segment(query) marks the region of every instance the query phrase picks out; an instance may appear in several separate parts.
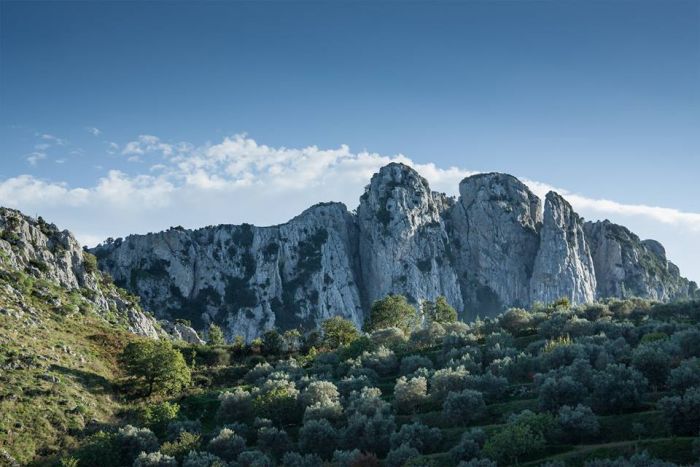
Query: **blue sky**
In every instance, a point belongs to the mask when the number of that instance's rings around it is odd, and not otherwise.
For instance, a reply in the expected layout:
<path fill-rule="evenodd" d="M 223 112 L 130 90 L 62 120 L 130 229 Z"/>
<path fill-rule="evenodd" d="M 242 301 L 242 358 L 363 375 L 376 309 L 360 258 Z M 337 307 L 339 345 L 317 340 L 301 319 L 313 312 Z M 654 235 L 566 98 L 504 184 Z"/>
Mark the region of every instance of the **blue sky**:
<path fill-rule="evenodd" d="M 400 156 L 422 169 L 436 188 L 455 192 L 459 176 L 476 171 L 502 171 L 565 192 L 585 218 L 607 218 L 627 225 L 642 236 L 660 239 L 686 275 L 700 280 L 700 183 L 700 1 L 665 1 L 329 2 L 0 2 L 0 202 L 40 214 L 74 231 L 88 243 L 107 236 L 161 229 L 173 224 L 190 226 L 226 222 L 280 223 L 311 202 L 338 198 L 354 208 L 367 176 L 380 164 Z"/>

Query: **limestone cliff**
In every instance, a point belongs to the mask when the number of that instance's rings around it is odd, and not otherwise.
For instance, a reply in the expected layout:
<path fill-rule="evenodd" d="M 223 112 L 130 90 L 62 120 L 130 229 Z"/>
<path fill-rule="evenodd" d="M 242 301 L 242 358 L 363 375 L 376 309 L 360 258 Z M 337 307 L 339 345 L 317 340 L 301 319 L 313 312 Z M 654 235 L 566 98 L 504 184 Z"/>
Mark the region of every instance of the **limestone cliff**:
<path fill-rule="evenodd" d="M 427 181 L 407 165 L 391 163 L 374 175 L 361 198 L 355 215 L 338 202 L 315 205 L 287 223 L 269 227 L 221 225 L 192 230 L 173 228 L 164 232 L 110 240 L 92 250 L 98 258 L 100 268 L 112 275 L 117 283 L 140 297 L 143 305 L 161 318 L 188 318 L 198 330 L 213 321 L 222 325 L 228 340 L 239 334 L 250 340 L 268 329 L 311 328 L 328 316 L 341 315 L 360 325 L 371 303 L 389 293 L 402 293 L 414 304 L 443 295 L 467 320 L 496 313 L 509 306 L 524 306 L 565 297 L 578 304 L 600 298 L 638 296 L 658 300 L 686 299 L 696 294 L 696 285 L 681 277 L 658 242 L 641 240 L 623 227 L 606 222 L 585 223 L 560 195 L 548 193 L 543 212 L 541 200 L 514 176 L 496 173 L 474 175 L 462 181 L 458 200 L 431 191 Z"/>
<path fill-rule="evenodd" d="M 71 233 L 66 230 L 60 231 L 55 225 L 47 223 L 40 217 L 36 220 L 27 216 L 16 210 L 0 208 L 0 273 L 4 274 L 11 271 L 20 271 L 31 281 L 46 280 L 46 288 L 39 284 L 33 294 L 46 294 L 41 298 L 52 302 L 54 308 L 61 313 L 69 313 L 80 310 L 93 310 L 107 320 L 121 322 L 130 332 L 157 339 L 163 333 L 154 318 L 141 310 L 135 298 L 119 290 L 113 285 L 108 277 L 103 277 L 91 256 L 86 254 Z M 48 290 L 51 283 L 71 292 L 71 301 L 63 301 L 57 296 L 52 296 Z M 19 287 L 14 291 L 15 295 L 21 294 Z"/>

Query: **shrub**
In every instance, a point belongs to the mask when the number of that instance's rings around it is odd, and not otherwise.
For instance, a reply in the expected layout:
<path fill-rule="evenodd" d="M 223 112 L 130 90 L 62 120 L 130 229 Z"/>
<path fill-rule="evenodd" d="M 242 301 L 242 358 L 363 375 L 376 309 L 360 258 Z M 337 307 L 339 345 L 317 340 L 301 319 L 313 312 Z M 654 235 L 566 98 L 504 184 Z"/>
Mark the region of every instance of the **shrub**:
<path fill-rule="evenodd" d="M 481 454 L 481 450 L 487 437 L 482 430 L 477 428 L 472 429 L 463 433 L 458 443 L 448 452 L 455 463 L 477 457 Z"/>
<path fill-rule="evenodd" d="M 391 327 L 397 327 L 406 332 L 410 331 L 418 322 L 418 315 L 416 309 L 407 302 L 406 298 L 400 295 L 390 295 L 372 304 L 369 317 L 365 324 L 365 330 L 368 332 Z"/>
<path fill-rule="evenodd" d="M 309 454 L 303 455 L 296 452 L 288 452 L 283 456 L 282 461 L 282 465 L 285 467 L 321 467 L 323 464 L 323 460 L 318 456 L 313 454 Z"/>
<path fill-rule="evenodd" d="M 272 365 L 271 366 L 267 361 L 258 363 L 245 375 L 244 380 L 250 384 L 254 384 L 263 379 L 268 377 L 271 373 L 275 371 Z"/>
<path fill-rule="evenodd" d="M 599 433 L 599 423 L 597 418 L 589 407 L 579 404 L 574 408 L 565 405 L 560 408 L 557 418 L 557 422 L 560 433 L 560 438 L 566 441 L 580 441 L 593 438 Z"/>
<path fill-rule="evenodd" d="M 176 403 L 172 403 L 165 401 L 157 404 L 147 405 L 142 411 L 140 417 L 143 424 L 147 426 L 157 434 L 162 436 L 164 434 L 168 424 L 176 419 L 180 410 L 180 406 Z"/>
<path fill-rule="evenodd" d="M 507 379 L 503 377 L 493 375 L 491 372 L 487 372 L 481 375 L 474 375 L 466 377 L 467 386 L 468 388 L 482 392 L 485 398 L 491 401 L 499 399 L 503 396 L 509 384 Z"/>
<path fill-rule="evenodd" d="M 364 388 L 359 392 L 352 393 L 349 398 L 347 410 L 349 414 L 354 414 L 358 413 L 363 415 L 372 416 L 376 414 L 382 414 L 387 415 L 391 412 L 389 403 L 381 399 L 381 391 L 377 388 L 368 388 Z"/>
<path fill-rule="evenodd" d="M 253 399 L 250 393 L 240 388 L 236 388 L 231 392 L 224 392 L 219 397 L 220 405 L 217 412 L 217 419 L 224 423 L 228 422 L 243 421 L 251 419 L 253 415 Z"/>
<path fill-rule="evenodd" d="M 282 353 L 285 343 L 282 337 L 276 330 L 272 329 L 264 333 L 262 337 L 262 347 L 263 351 L 267 354 L 274 355 L 278 355 Z"/>
<path fill-rule="evenodd" d="M 435 371 L 430 381 L 430 392 L 436 399 L 440 400 L 447 396 L 448 392 L 455 392 L 463 390 L 467 388 L 469 380 L 469 374 L 464 367 L 459 367 L 457 368 L 446 368 Z"/>
<path fill-rule="evenodd" d="M 425 377 L 416 377 L 409 379 L 403 376 L 396 381 L 394 389 L 394 403 L 399 411 L 404 412 L 411 412 L 427 398 L 427 381 Z"/>
<path fill-rule="evenodd" d="M 442 441 L 442 432 L 439 428 L 429 427 L 419 422 L 415 422 L 410 424 L 405 424 L 396 432 L 391 435 L 390 440 L 391 447 L 395 449 L 404 444 L 414 448 L 423 454 L 437 451 Z"/>
<path fill-rule="evenodd" d="M 321 325 L 323 333 L 323 342 L 325 346 L 331 349 L 335 349 L 342 346 L 349 345 L 360 337 L 360 333 L 352 321 L 343 318 L 339 316 L 337 316 L 324 320 Z"/>
<path fill-rule="evenodd" d="M 458 424 L 467 424 L 476 421 L 484 415 L 486 408 L 482 393 L 468 389 L 460 392 L 452 392 L 448 394 L 443 404 L 443 415 L 446 419 Z"/>
<path fill-rule="evenodd" d="M 380 375 L 386 376 L 394 373 L 397 368 L 398 362 L 394 352 L 386 347 L 382 346 L 371 352 L 364 352 L 361 356 L 361 360 L 363 365 L 375 371 Z"/>
<path fill-rule="evenodd" d="M 675 396 L 662 398 L 658 404 L 671 428 L 674 434 L 697 436 L 700 425 L 700 388 L 691 388 L 686 391 L 683 396 Z"/>
<path fill-rule="evenodd" d="M 249 450 L 241 453 L 238 458 L 238 463 L 243 467 L 272 467 L 275 465 L 270 458 L 262 452 L 258 450 Z"/>
<path fill-rule="evenodd" d="M 363 453 L 358 449 L 354 449 L 350 451 L 345 451 L 335 450 L 333 457 L 333 464 L 337 465 L 337 467 L 379 467 L 380 463 L 375 454 L 367 453 Z"/>
<path fill-rule="evenodd" d="M 386 458 L 385 463 L 388 467 L 400 467 L 404 465 L 408 460 L 419 456 L 420 454 L 416 449 L 407 444 L 403 444 L 398 447 L 393 449 L 389 452 Z"/>
<path fill-rule="evenodd" d="M 612 364 L 607 366 L 605 370 L 596 374 L 593 378 L 593 388 L 592 399 L 594 408 L 598 411 L 605 413 L 619 413 L 638 408 L 641 404 L 642 397 L 647 387 L 647 380 L 636 370 L 620 364 Z"/>
<path fill-rule="evenodd" d="M 343 415 L 343 406 L 337 402 L 325 405 L 318 403 L 307 407 L 304 412 L 303 420 L 305 424 L 309 420 L 325 419 L 333 423 L 340 421 Z"/>
<path fill-rule="evenodd" d="M 310 420 L 302 426 L 299 432 L 299 443 L 300 449 L 304 452 L 316 454 L 326 460 L 330 459 L 338 444 L 338 434 L 334 427 L 326 420 Z"/>
<path fill-rule="evenodd" d="M 642 345 L 633 351 L 632 358 L 632 366 L 641 372 L 654 387 L 664 386 L 669 375 L 671 360 L 669 354 L 657 345 L 648 344 Z"/>
<path fill-rule="evenodd" d="M 538 398 L 540 410 L 554 412 L 558 411 L 560 407 L 567 405 L 574 406 L 584 401 L 587 395 L 587 391 L 584 386 L 569 376 L 565 376 L 560 378 L 552 377 L 547 378 L 540 386 Z"/>
<path fill-rule="evenodd" d="M 211 323 L 208 329 L 208 343 L 213 346 L 220 345 L 224 345 L 225 341 L 224 334 L 220 326 L 213 323 Z"/>
<path fill-rule="evenodd" d="M 118 430 L 115 440 L 119 455 L 123 462 L 127 464 L 131 464 L 141 452 L 150 453 L 155 452 L 159 450 L 159 445 L 158 440 L 151 430 L 144 428 L 139 428 L 129 425 Z"/>
<path fill-rule="evenodd" d="M 527 426 L 519 423 L 506 425 L 508 426 L 492 435 L 486 442 L 483 449 L 484 454 L 501 464 L 517 464 L 519 460 L 526 456 L 539 452 L 545 446 L 545 441 L 543 436 L 535 433 Z"/>
<path fill-rule="evenodd" d="M 201 434 L 202 430 L 202 426 L 201 422 L 197 421 L 189 420 L 178 420 L 168 423 L 166 430 L 166 438 L 169 440 L 174 440 L 178 438 L 182 432 L 187 432 L 193 434 Z"/>
<path fill-rule="evenodd" d="M 451 306 L 449 304 L 444 296 L 438 296 L 435 302 L 424 300 L 422 308 L 424 315 L 428 321 L 442 324 L 455 322 L 458 318 L 457 311 Z"/>
<path fill-rule="evenodd" d="M 299 392 L 296 388 L 294 383 L 290 381 L 282 379 L 266 381 L 260 388 L 256 389 L 256 393 L 253 403 L 256 413 L 277 423 L 294 423 L 300 420 L 303 413 L 297 399 Z"/>
<path fill-rule="evenodd" d="M 343 443 L 345 447 L 352 448 L 356 447 L 363 451 L 374 453 L 380 457 L 384 457 L 387 453 L 390 447 L 390 438 L 396 427 L 395 421 L 393 415 L 386 415 L 380 412 L 374 414 L 369 416 L 360 413 L 356 413 L 349 418 L 347 425 L 343 434 Z"/>
<path fill-rule="evenodd" d="M 302 402 L 306 407 L 317 404 L 320 405 L 333 405 L 339 402 L 339 393 L 337 388 L 331 381 L 312 381 L 307 387 L 302 396 Z"/>
<path fill-rule="evenodd" d="M 428 358 L 423 356 L 417 355 L 410 355 L 401 359 L 400 370 L 401 375 L 408 375 L 421 368 L 433 369 L 433 365 L 432 361 Z"/>
<path fill-rule="evenodd" d="M 161 445 L 161 451 L 162 453 L 177 459 L 182 459 L 185 455 L 191 451 L 197 450 L 200 447 L 201 437 L 197 434 L 184 431 L 179 433 L 176 439 L 172 441 L 167 441 Z"/>
<path fill-rule="evenodd" d="M 672 337 L 672 341 L 677 344 L 681 351 L 682 357 L 687 359 L 693 357 L 700 357 L 700 330 L 696 328 L 689 328 L 689 329 L 675 333 Z"/>
<path fill-rule="evenodd" d="M 272 457 L 278 460 L 282 458 L 283 454 L 291 449 L 292 444 L 286 431 L 271 427 L 263 427 L 258 431 L 257 440 L 257 446 L 263 451 L 272 455 Z"/>
<path fill-rule="evenodd" d="M 472 459 L 468 461 L 463 461 L 458 464 L 458 467 L 497 467 L 497 464 L 493 461 L 489 459 L 480 459 Z"/>
<path fill-rule="evenodd" d="M 514 335 L 521 333 L 530 327 L 531 320 L 532 318 L 530 313 L 524 309 L 516 308 L 510 308 L 500 317 L 499 322 L 502 328 Z"/>
<path fill-rule="evenodd" d="M 226 463 L 221 459 L 211 453 L 205 452 L 190 451 L 183 461 L 182 467 L 225 467 Z"/>
<path fill-rule="evenodd" d="M 207 450 L 213 454 L 227 461 L 231 461 L 236 460 L 238 456 L 245 448 L 245 440 L 229 429 L 225 428 L 219 431 L 217 436 L 210 440 L 208 444 Z"/>
<path fill-rule="evenodd" d="M 700 386 L 700 359 L 692 358 L 693 359 L 683 361 L 678 368 L 671 370 L 669 379 L 668 380 L 669 387 L 676 393 L 681 394 L 690 388 Z"/>
<path fill-rule="evenodd" d="M 134 462 L 133 467 L 177 467 L 178 465 L 177 461 L 173 457 L 163 454 L 159 452 L 155 452 L 149 453 L 141 452 Z"/>

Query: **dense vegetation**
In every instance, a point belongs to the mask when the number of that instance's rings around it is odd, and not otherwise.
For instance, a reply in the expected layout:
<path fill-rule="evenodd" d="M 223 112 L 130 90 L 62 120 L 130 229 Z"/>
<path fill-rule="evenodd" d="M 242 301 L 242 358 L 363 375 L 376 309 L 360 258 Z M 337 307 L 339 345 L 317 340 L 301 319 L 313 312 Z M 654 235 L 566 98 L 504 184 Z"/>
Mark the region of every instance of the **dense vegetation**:
<path fill-rule="evenodd" d="M 115 390 L 130 401 L 115 425 L 80 432 L 80 446 L 52 459 L 65 465 L 138 466 L 372 466 L 446 466 L 539 465 L 638 466 L 692 464 L 700 454 L 700 328 L 700 303 L 654 304 L 640 300 L 614 301 L 572 308 L 565 300 L 528 311 L 514 308 L 494 319 L 467 324 L 459 322 L 443 299 L 425 305 L 421 315 L 412 310 L 408 317 L 396 310 L 406 310 L 403 297 L 388 297 L 374 305 L 363 334 L 345 319 L 332 318 L 318 332 L 269 332 L 249 345 L 172 346 L 151 344 L 131 366 L 125 365 L 135 346 L 121 354 L 125 372 Z M 156 362 L 170 368 L 177 383 L 148 386 L 141 370 Z M 221 342 L 215 330 L 213 340 Z"/>

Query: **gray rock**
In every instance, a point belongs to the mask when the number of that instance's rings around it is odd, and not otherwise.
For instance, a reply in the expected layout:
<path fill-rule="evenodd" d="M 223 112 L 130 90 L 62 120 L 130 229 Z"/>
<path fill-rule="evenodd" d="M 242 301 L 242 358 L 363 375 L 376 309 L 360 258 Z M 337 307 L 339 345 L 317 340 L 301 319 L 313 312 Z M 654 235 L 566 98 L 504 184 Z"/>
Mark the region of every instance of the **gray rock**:
<path fill-rule="evenodd" d="M 596 278 L 590 251 L 585 239 L 582 220 L 573 210 L 569 203 L 555 192 L 550 192 L 546 195 L 543 226 L 540 233 L 540 247 L 536 256 L 532 276 L 530 280 L 531 293 L 530 302 L 550 303 L 560 298 L 567 298 L 573 303 L 585 303 L 594 301 L 596 294 Z"/>
<path fill-rule="evenodd" d="M 494 173 L 476 175 L 461 181 L 459 200 L 431 191 L 427 181 L 407 165 L 391 163 L 373 176 L 354 215 L 338 202 L 315 205 L 285 224 L 267 227 L 220 225 L 194 230 L 172 228 L 164 232 L 110 240 L 92 250 L 98 256 L 100 268 L 112 275 L 117 283 L 140 297 L 145 308 L 166 319 L 190 319 L 195 329 L 204 330 L 211 321 L 221 325 L 228 340 L 239 334 L 249 341 L 269 329 L 312 328 L 329 316 L 341 315 L 361 326 L 372 301 L 391 293 L 401 293 L 416 305 L 441 295 L 468 320 L 481 316 L 492 316 L 509 306 L 525 306 L 566 297 L 575 305 L 601 298 L 638 296 L 658 300 L 689 298 L 696 295 L 696 285 L 681 277 L 657 241 L 641 241 L 624 227 L 608 223 L 584 223 L 565 200 L 555 193 L 548 193 L 543 214 L 541 200 L 512 175 Z"/>

